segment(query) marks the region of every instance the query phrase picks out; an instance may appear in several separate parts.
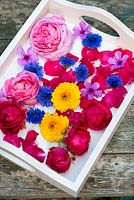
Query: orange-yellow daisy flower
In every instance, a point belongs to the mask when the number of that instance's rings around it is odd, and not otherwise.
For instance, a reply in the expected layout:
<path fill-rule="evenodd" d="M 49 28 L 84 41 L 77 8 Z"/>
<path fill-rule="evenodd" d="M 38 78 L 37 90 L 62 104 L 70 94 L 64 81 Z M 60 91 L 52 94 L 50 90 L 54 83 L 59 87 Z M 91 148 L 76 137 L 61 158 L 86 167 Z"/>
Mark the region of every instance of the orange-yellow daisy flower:
<path fill-rule="evenodd" d="M 46 113 L 43 118 L 40 125 L 40 130 L 43 137 L 47 140 L 51 142 L 55 141 L 59 141 L 63 138 L 63 134 L 64 134 L 69 125 L 69 121 L 67 117 L 61 116 L 60 116 L 56 113 L 52 114 L 48 113 Z"/>
<path fill-rule="evenodd" d="M 78 107 L 80 102 L 80 91 L 77 85 L 73 83 L 65 82 L 64 83 L 60 83 L 56 88 L 52 94 L 52 98 L 51 100 L 53 103 L 54 108 L 60 111 L 61 112 L 63 112 L 69 109 L 74 109 Z"/>

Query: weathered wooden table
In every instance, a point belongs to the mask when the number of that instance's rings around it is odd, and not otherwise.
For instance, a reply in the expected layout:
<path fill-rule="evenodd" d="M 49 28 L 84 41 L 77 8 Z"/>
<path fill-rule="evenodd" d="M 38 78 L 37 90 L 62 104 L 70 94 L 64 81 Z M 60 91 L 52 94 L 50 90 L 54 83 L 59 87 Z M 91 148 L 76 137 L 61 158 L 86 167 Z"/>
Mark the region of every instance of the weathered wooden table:
<path fill-rule="evenodd" d="M 93 171 L 84 187 L 78 196 L 84 199 L 89 199 L 92 197 L 117 196 L 128 196 L 126 195 L 134 196 L 134 104 L 132 104 L 127 114 L 122 121 L 119 127 L 110 143 Z M 54 187 L 42 180 L 22 169 L 16 166 L 16 165 L 1 157 L 0 158 L 0 199 L 19 199 L 23 198 L 28 199 L 37 198 L 35 199 L 56 198 L 65 198 L 69 199 L 69 195 Z M 0 54 L 15 35 L 19 29 L 23 24 L 27 18 L 38 4 L 40 0 L 0 0 Z M 126 24 L 130 28 L 134 31 L 134 1 L 132 0 L 126 1 L 128 0 L 70 0 L 73 2 L 84 4 L 97 6 L 105 9 L 111 12 Z M 113 33 L 109 28 L 97 22 L 92 22 L 92 24 L 102 29 L 103 31 Z"/>

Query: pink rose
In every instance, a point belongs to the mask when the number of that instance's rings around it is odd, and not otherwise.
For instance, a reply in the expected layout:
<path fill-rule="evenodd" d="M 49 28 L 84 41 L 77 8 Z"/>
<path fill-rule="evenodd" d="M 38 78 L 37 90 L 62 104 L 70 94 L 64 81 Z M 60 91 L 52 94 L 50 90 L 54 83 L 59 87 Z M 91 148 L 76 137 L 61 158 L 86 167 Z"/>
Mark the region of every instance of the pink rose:
<path fill-rule="evenodd" d="M 5 81 L 5 82 L 4 86 L 2 90 L 3 96 L 7 97 L 8 98 L 14 99 L 18 102 L 20 102 L 27 105 L 34 105 L 36 103 L 36 99 L 35 97 L 37 96 L 39 89 L 39 81 L 38 77 L 33 73 L 25 70 L 17 74 L 17 76 L 9 79 Z"/>
<path fill-rule="evenodd" d="M 65 148 L 61 147 L 52 147 L 51 149 L 50 147 L 47 157 L 46 164 L 52 169 L 58 172 L 58 173 L 62 173 L 68 170 L 70 166 L 71 162 L 68 152 Z"/>
<path fill-rule="evenodd" d="M 30 36 L 31 44 L 37 54 L 38 54 L 44 59 L 53 60 L 57 60 L 62 56 L 68 53 L 70 50 L 72 46 L 74 38 L 73 34 L 68 30 L 63 17 L 61 16 L 50 16 L 52 17 L 47 17 L 37 22 L 31 31 Z"/>
<path fill-rule="evenodd" d="M 67 145 L 67 149 L 74 155 L 80 156 L 84 154 L 88 149 L 90 141 L 90 134 L 85 127 L 81 126 L 76 125 L 78 126 L 73 127 L 68 133 L 67 137 L 65 138 L 65 142 Z"/>

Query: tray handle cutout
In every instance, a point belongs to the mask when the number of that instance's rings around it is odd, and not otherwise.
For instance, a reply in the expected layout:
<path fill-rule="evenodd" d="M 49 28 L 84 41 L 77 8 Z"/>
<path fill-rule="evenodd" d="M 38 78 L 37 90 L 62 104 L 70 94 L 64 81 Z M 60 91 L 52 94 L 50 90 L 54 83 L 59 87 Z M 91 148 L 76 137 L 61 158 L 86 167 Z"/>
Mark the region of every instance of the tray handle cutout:
<path fill-rule="evenodd" d="M 76 18 L 79 19 L 83 16 L 91 17 L 103 22 L 115 30 L 119 35 L 119 37 L 112 37 L 111 38 L 109 34 L 109 39 L 113 39 L 112 43 L 113 42 L 117 42 L 115 43 L 119 46 L 121 46 L 124 48 L 128 48 L 132 50 L 134 50 L 134 44 L 133 46 L 134 40 L 134 32 L 133 32 L 117 18 L 112 14 L 105 10 L 97 7 L 91 6 L 82 5 L 73 3 L 65 0 L 51 0 L 50 2 L 50 6 L 51 6 L 56 10 L 60 9 L 61 12 L 59 13 L 63 13 L 64 17 L 65 15 L 68 16 L 68 14 L 70 19 L 72 16 L 72 21 L 76 19 Z M 102 32 L 102 33 L 104 36 L 108 35 Z"/>

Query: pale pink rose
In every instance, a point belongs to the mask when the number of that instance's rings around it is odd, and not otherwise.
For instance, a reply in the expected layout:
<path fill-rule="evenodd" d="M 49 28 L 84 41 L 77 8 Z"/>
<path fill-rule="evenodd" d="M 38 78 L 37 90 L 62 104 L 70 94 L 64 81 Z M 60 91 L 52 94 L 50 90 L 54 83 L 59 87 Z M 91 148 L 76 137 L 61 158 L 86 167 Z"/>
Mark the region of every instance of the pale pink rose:
<path fill-rule="evenodd" d="M 18 102 L 20 102 L 27 105 L 33 105 L 37 103 L 36 98 L 37 95 L 39 90 L 39 80 L 36 74 L 33 73 L 28 71 L 23 70 L 22 72 L 18 73 L 16 77 L 13 77 L 5 81 L 4 85 L 2 89 L 3 96 L 7 98 L 8 99 L 14 99 Z"/>
<path fill-rule="evenodd" d="M 35 25 L 32 29 L 30 34 L 30 38 L 31 44 L 37 54 L 41 56 L 44 60 L 56 60 L 58 59 L 69 52 L 72 46 L 74 39 L 74 37 L 72 33 L 68 30 L 63 17 L 61 16 L 53 16 L 49 17 L 46 17 L 46 18 L 39 21 Z"/>

